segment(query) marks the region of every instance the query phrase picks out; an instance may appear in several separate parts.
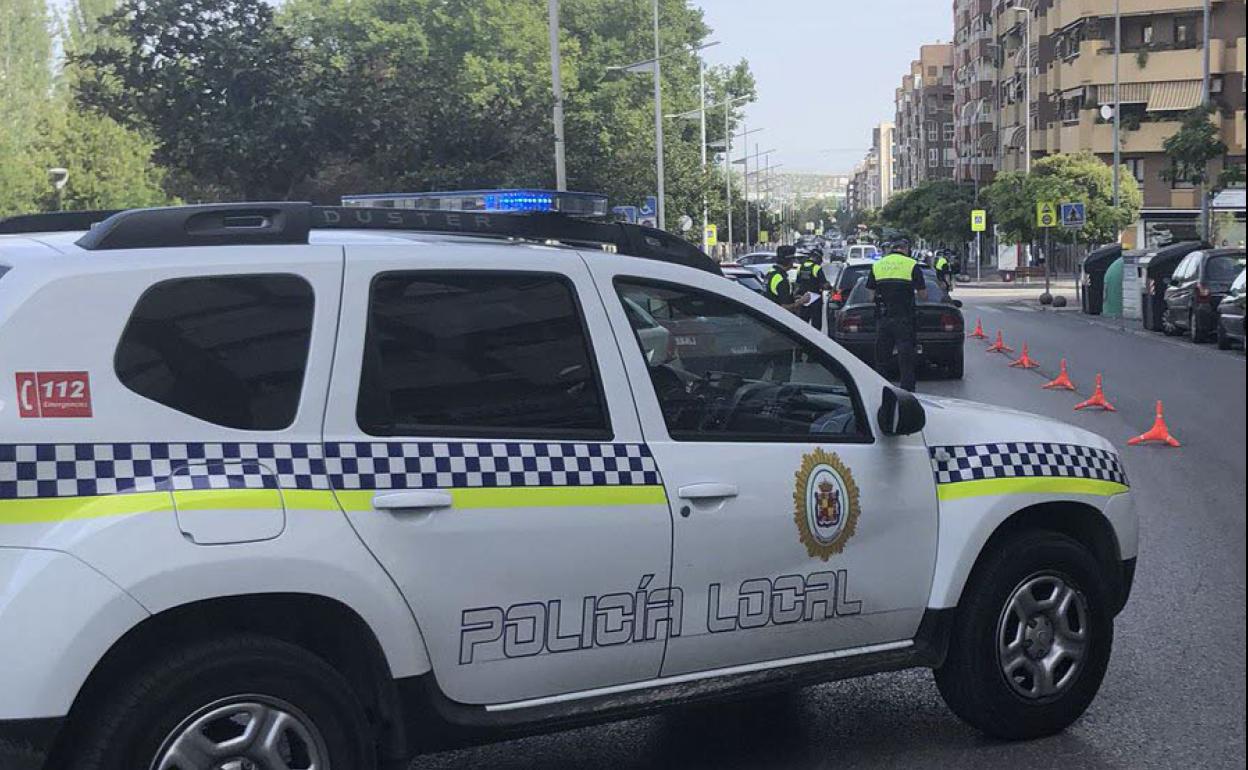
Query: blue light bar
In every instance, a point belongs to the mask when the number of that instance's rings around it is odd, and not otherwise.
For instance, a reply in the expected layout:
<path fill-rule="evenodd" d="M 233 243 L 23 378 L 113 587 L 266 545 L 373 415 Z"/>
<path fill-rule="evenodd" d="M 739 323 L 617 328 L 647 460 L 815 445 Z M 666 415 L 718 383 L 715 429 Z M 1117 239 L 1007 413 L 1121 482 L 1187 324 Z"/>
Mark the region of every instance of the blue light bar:
<path fill-rule="evenodd" d="M 592 193 L 562 192 L 533 189 L 501 189 L 412 193 L 394 193 L 347 195 L 342 197 L 342 205 L 350 207 L 377 207 L 469 212 L 474 211 L 503 213 L 512 212 L 560 212 L 571 216 L 605 218 L 608 212 L 606 196 Z"/>

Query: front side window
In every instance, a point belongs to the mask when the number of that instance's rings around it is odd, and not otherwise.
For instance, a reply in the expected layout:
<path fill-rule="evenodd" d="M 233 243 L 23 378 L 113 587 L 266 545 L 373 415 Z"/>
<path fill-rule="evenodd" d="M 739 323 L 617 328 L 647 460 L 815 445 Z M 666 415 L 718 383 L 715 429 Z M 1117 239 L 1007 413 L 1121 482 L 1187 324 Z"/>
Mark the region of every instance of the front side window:
<path fill-rule="evenodd" d="M 239 430 L 279 430 L 291 426 L 297 413 L 309 350 L 314 306 L 313 288 L 300 276 L 276 274 L 196 277 L 167 280 L 150 287 L 138 301 L 115 352 L 114 365 L 120 383 L 141 396 L 210 423 Z"/>
<path fill-rule="evenodd" d="M 424 271 L 380 274 L 372 284 L 357 413 L 358 424 L 365 433 L 381 436 L 401 435 L 484 436 L 503 438 L 610 438 L 609 421 L 583 318 L 569 282 L 561 276 L 541 273 L 440 272 Z M 652 323 L 641 315 L 639 323 Z"/>
<path fill-rule="evenodd" d="M 617 290 L 625 307 L 641 307 L 664 329 L 669 343 L 660 347 L 634 327 L 670 437 L 678 441 L 870 441 L 870 431 L 847 373 L 830 357 L 755 311 L 719 295 L 686 287 L 629 280 L 617 282 Z M 666 356 L 652 355 L 655 349 L 667 350 Z"/>

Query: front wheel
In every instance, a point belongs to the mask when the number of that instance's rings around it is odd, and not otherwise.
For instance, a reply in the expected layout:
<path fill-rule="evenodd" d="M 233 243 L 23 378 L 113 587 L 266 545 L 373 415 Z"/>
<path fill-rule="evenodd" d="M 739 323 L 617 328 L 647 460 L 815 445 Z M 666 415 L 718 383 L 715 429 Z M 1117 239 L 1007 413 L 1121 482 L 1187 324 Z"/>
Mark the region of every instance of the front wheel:
<path fill-rule="evenodd" d="M 97 714 L 91 714 L 88 733 L 74 742 L 72 770 L 212 770 L 240 768 L 251 770 L 371 770 L 377 764 L 365 712 L 347 681 L 324 660 L 299 647 L 266 637 L 239 635 L 201 642 L 162 658 L 118 685 Z"/>
<path fill-rule="evenodd" d="M 1009 740 L 1033 739 L 1060 732 L 1080 717 L 1095 697 L 1106 671 L 1113 641 L 1112 605 L 1099 564 L 1084 545 L 1060 533 L 1035 531 L 1018 534 L 1003 542 L 977 566 L 960 600 L 946 662 L 934 672 L 938 689 L 951 710 L 969 724 L 994 737 Z"/>
<path fill-rule="evenodd" d="M 964 378 L 964 368 L 965 359 L 963 350 L 958 350 L 953 355 L 946 366 L 947 375 L 950 379 L 959 380 Z"/>

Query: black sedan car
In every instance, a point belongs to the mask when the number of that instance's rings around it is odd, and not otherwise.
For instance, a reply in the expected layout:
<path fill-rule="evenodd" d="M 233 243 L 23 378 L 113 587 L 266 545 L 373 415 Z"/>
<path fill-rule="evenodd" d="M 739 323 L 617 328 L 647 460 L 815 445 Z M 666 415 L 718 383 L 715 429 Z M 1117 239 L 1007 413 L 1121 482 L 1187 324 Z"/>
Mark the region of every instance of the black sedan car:
<path fill-rule="evenodd" d="M 1237 341 L 1242 345 L 1245 341 L 1245 273 L 1242 269 L 1238 276 L 1232 284 L 1228 296 L 1218 305 L 1217 345 L 1219 349 L 1224 350 L 1230 349 L 1233 341 Z"/>
<path fill-rule="evenodd" d="M 1165 310 L 1163 326 L 1166 333 L 1174 335 L 1186 332 L 1194 342 L 1205 342 L 1212 336 L 1217 326 L 1217 307 L 1229 292 L 1232 283 L 1244 267 L 1246 251 L 1236 248 L 1219 248 L 1191 252 L 1175 269 L 1165 293 Z"/>
<path fill-rule="evenodd" d="M 917 350 L 919 362 L 941 367 L 950 378 L 962 379 L 964 371 L 964 321 L 960 301 L 950 298 L 938 282 L 934 270 L 924 267 L 923 272 L 927 287 L 927 299 L 917 302 Z M 863 272 L 841 306 L 835 312 L 831 335 L 833 339 L 863 361 L 875 365 L 875 345 L 877 333 L 876 310 L 874 303 L 869 300 Z"/>

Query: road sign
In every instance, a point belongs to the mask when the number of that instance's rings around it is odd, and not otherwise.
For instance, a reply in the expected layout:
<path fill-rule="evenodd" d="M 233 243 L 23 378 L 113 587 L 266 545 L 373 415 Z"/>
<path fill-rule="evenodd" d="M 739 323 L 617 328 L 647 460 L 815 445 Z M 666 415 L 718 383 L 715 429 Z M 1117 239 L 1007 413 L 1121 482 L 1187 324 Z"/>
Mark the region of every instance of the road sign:
<path fill-rule="evenodd" d="M 657 197 L 653 196 L 647 196 L 643 204 L 640 208 L 639 214 L 638 223 L 644 226 L 653 227 L 657 227 Z"/>
<path fill-rule="evenodd" d="M 1061 204 L 1060 209 L 1062 227 L 1069 229 L 1078 229 L 1086 226 L 1086 211 L 1085 204 L 1081 202 L 1069 202 Z"/>
<path fill-rule="evenodd" d="M 638 220 L 638 208 L 635 206 L 617 206 L 612 208 L 612 212 L 618 221 L 626 222 L 632 224 L 636 224 Z"/>
<path fill-rule="evenodd" d="M 764 244 L 769 242 L 769 232 L 765 230 L 760 230 L 758 236 L 758 242 Z"/>
<path fill-rule="evenodd" d="M 715 247 L 718 243 L 717 232 L 717 225 L 713 224 L 708 224 L 705 231 L 704 240 L 707 247 Z"/>
<path fill-rule="evenodd" d="M 1036 210 L 1037 214 L 1037 227 L 1042 228 L 1052 228 L 1058 226 L 1058 216 L 1057 207 L 1052 203 L 1042 202 L 1037 204 Z"/>
<path fill-rule="evenodd" d="M 986 230 L 986 210 L 978 209 L 971 211 L 971 228 L 973 232 L 982 232 Z"/>

